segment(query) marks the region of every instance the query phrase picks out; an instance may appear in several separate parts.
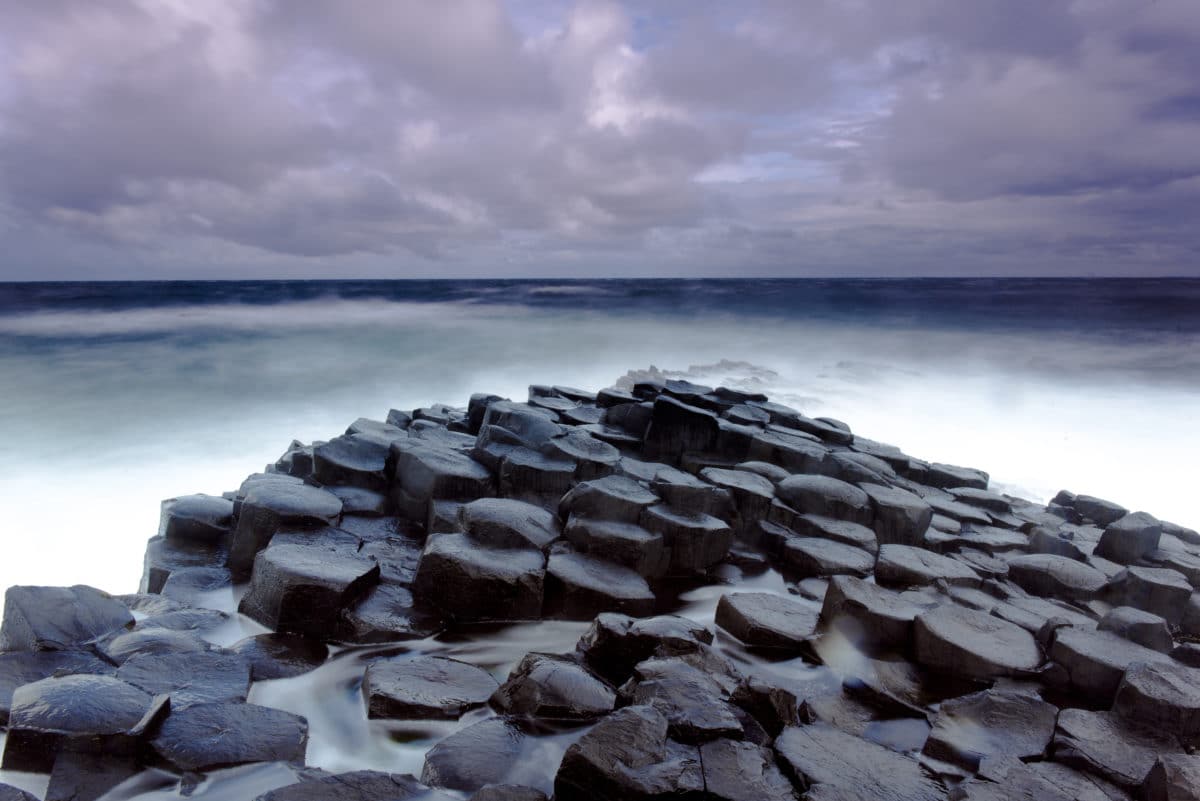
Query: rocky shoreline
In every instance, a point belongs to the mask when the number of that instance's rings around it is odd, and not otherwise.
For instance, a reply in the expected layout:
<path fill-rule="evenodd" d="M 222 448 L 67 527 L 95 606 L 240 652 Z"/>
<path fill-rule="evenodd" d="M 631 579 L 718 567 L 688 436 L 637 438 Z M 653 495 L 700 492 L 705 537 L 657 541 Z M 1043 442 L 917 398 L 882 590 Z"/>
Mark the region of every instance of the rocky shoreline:
<path fill-rule="evenodd" d="M 267 786 L 228 798 L 377 800 L 470 798 L 478 801 L 639 799 L 1151 799 L 1200 799 L 1200 534 L 1108 501 L 1063 491 L 1046 507 L 994 492 L 981 470 L 922 461 L 827 418 L 811 418 L 752 392 L 645 375 L 601 392 L 533 385 L 526 402 L 475 394 L 465 409 L 439 405 L 357 422 L 329 442 L 293 445 L 278 461 L 222 497 L 196 495 L 164 501 L 159 534 L 148 543 L 140 592 L 114 597 L 89 587 L 13 587 L 6 592 L 0 641 L 0 722 L 5 728 L 2 770 L 47 775 L 46 801 L 141 797 L 137 782 L 153 778 L 146 798 L 187 796 L 236 766 L 264 766 Z M 428 744 L 419 776 L 366 769 L 336 773 L 305 765 L 311 721 L 257 700 L 264 688 L 337 662 L 354 668 L 342 687 L 367 721 L 445 726 Z M 500 641 L 522 621 L 573 621 L 580 635 L 573 650 L 527 652 L 505 660 L 450 658 L 420 644 Z M 227 643 L 212 633 L 238 621 L 256 633 Z M 685 599 L 713 598 L 711 614 L 698 617 Z M 0 784 L 0 801 L 36 797 Z"/>

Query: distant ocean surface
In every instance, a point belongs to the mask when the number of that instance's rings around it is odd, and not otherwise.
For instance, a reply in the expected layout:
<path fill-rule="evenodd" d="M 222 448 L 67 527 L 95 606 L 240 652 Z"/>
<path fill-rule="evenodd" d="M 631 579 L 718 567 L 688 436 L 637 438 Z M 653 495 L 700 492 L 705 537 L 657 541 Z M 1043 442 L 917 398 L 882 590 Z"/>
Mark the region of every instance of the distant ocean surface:
<path fill-rule="evenodd" d="M 136 590 L 145 540 L 156 533 L 160 499 L 193 492 L 222 493 L 279 456 L 293 438 L 307 441 L 335 436 L 355 419 L 442 402 L 461 406 L 477 390 L 523 399 L 530 383 L 559 383 L 597 390 L 632 370 L 655 366 L 698 382 L 756 388 L 811 415 L 837 416 L 865 436 L 899 445 L 914 456 L 988 469 L 997 488 L 1042 501 L 1061 488 L 1098 495 L 1191 527 L 1200 527 L 1195 461 L 1200 449 L 1200 280 L 920 280 L 341 281 L 0 284 L 0 516 L 5 534 L 0 560 L 0 585 L 88 583 L 116 593 Z"/>

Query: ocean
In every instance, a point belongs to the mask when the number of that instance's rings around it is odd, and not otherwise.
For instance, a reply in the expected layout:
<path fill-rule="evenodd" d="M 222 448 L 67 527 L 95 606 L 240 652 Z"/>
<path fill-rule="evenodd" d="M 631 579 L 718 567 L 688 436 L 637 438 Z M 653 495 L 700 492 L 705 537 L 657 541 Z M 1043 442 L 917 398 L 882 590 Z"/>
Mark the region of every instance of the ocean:
<path fill-rule="evenodd" d="M 687 280 L 277 281 L 0 284 L 0 500 L 5 536 L 0 585 L 86 583 L 118 594 L 136 590 L 145 540 L 156 533 L 160 499 L 197 492 L 221 493 L 278 457 L 292 441 L 333 437 L 354 420 L 437 403 L 464 405 L 473 391 L 523 398 L 530 383 L 554 383 L 597 389 L 651 366 L 698 382 L 755 388 L 808 414 L 842 418 L 864 436 L 898 445 L 915 457 L 985 468 L 1001 490 L 1044 502 L 1061 488 L 1099 495 L 1190 527 L 1200 527 L 1193 466 L 1200 441 L 1200 280 L 1061 280 L 1051 279 L 761 280 Z"/>

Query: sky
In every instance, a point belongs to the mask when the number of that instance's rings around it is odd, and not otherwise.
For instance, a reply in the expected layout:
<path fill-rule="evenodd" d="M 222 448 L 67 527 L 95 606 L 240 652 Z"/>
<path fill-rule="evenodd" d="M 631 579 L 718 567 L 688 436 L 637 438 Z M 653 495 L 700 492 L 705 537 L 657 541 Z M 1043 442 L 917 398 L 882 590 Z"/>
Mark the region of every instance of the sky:
<path fill-rule="evenodd" d="M 1200 275 L 1200 1 L 1187 0 L 643 0 L 639 2 L 292 0 L 0 0 L 0 278 L 9 280 L 166 278 L 748 275 Z"/>

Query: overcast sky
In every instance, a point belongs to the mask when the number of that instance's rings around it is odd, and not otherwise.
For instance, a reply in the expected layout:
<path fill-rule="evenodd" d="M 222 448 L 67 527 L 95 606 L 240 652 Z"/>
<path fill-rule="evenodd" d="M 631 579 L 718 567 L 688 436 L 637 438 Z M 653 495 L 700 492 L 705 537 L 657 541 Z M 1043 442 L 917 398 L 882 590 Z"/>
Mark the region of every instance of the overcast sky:
<path fill-rule="evenodd" d="M 1200 275 L 1200 2 L 1194 0 L 656 0 L 637 2 L 304 0 L 0 0 L 0 276 L 7 279 L 267 276 L 1171 274 Z"/>

